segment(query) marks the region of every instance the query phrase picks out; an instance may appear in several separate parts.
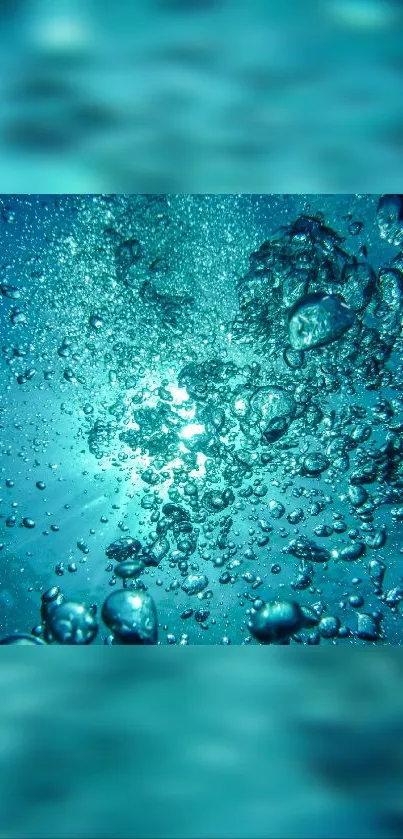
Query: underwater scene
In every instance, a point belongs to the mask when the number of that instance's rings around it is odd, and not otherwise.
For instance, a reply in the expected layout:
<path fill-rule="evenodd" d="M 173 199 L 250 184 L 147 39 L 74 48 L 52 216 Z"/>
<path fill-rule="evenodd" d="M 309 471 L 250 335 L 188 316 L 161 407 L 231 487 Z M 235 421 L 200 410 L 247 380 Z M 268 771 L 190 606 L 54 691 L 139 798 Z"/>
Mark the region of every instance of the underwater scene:
<path fill-rule="evenodd" d="M 0 180 L 3 193 L 108 193 L 293 192 L 310 193 L 385 192 L 402 180 L 402 123 L 403 10 L 401 0 L 247 0 L 140 0 L 115 4 L 107 0 L 3 0 L 0 4 L 0 46 L 2 131 L 0 137 Z"/>
<path fill-rule="evenodd" d="M 94 645 L 400 645 L 403 640 L 399 603 L 403 600 L 403 376 L 401 327 L 403 306 L 403 195 L 102 194 L 98 195 L 2 195 L 0 211 L 1 446 L 0 481 L 0 643 L 5 644 Z"/>

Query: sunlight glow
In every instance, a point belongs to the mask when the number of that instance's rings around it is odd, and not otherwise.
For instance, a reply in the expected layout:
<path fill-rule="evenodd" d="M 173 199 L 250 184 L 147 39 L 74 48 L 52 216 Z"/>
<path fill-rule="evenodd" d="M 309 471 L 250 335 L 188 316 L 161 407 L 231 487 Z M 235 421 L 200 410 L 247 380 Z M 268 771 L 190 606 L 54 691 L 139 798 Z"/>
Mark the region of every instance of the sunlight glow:
<path fill-rule="evenodd" d="M 87 24 L 82 20 L 78 18 L 57 16 L 52 15 L 49 19 L 41 20 L 36 27 L 35 33 L 37 42 L 43 47 L 57 51 L 62 51 L 79 49 L 88 46 L 91 39 L 90 33 Z"/>
<path fill-rule="evenodd" d="M 234 406 L 236 412 L 240 412 L 243 411 L 246 407 L 246 403 L 245 399 L 241 398 L 240 398 L 235 401 Z"/>
<path fill-rule="evenodd" d="M 177 469 L 183 466 L 183 461 L 180 457 L 176 457 L 165 464 L 165 469 Z"/>
<path fill-rule="evenodd" d="M 188 400 L 189 396 L 185 387 L 179 387 L 174 384 L 170 384 L 167 388 L 173 396 L 174 404 L 180 404 Z"/>
<path fill-rule="evenodd" d="M 191 423 L 190 425 L 184 426 L 179 434 L 180 437 L 184 439 L 190 439 L 197 435 L 203 434 L 205 431 L 205 427 L 203 424 L 195 423 Z"/>
<path fill-rule="evenodd" d="M 331 15 L 338 23 L 352 28 L 369 29 L 378 29 L 391 26 L 396 18 L 395 9 L 389 4 L 380 0 L 337 0 L 333 0 L 328 7 Z"/>

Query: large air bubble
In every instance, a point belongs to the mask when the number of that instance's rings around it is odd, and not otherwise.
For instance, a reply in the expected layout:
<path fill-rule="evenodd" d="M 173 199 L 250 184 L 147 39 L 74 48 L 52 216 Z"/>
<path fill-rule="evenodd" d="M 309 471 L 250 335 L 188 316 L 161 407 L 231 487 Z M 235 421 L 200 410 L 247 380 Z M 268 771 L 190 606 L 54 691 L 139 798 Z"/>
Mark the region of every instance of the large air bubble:
<path fill-rule="evenodd" d="M 125 589 L 111 593 L 103 604 L 102 613 L 102 619 L 111 630 L 117 642 L 122 644 L 137 645 L 147 645 L 156 644 L 158 639 L 158 627 L 156 607 L 153 599 L 148 593 L 142 590 L 129 590 Z"/>
<path fill-rule="evenodd" d="M 340 338 L 354 323 L 355 317 L 354 313 L 341 296 L 337 295 L 329 295 L 320 292 L 307 295 L 299 300 L 291 310 L 289 314 L 289 337 L 292 347 L 297 350 L 306 350 L 324 346 Z"/>
<path fill-rule="evenodd" d="M 286 433 L 295 415 L 297 406 L 293 396 L 281 387 L 273 386 L 266 386 L 260 388 L 254 392 L 250 399 L 250 406 L 252 414 L 256 416 L 258 425 L 264 442 L 273 442 L 278 439 Z"/>

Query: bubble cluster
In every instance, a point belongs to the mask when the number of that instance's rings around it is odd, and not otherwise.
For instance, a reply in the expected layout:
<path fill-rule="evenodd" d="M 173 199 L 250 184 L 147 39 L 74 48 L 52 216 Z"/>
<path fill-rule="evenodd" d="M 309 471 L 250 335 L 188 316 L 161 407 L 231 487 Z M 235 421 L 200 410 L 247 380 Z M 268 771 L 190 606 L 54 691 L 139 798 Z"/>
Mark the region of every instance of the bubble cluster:
<path fill-rule="evenodd" d="M 61 645 L 118 644 L 332 644 L 401 643 L 400 604 L 403 599 L 403 574 L 399 533 L 403 517 L 403 385 L 402 346 L 403 276 L 401 195 L 350 199 L 365 208 L 364 216 L 336 214 L 337 195 L 326 213 L 301 200 L 298 211 L 270 212 L 270 197 L 137 195 L 72 197 L 31 213 L 48 244 L 38 255 L 3 263 L 0 286 L 5 337 L 1 361 L 6 384 L 0 407 L 3 455 L 1 504 L 2 604 L 7 612 L 1 644 Z M 23 251 L 16 223 L 4 239 Z M 16 222 L 29 205 L 16 202 Z"/>

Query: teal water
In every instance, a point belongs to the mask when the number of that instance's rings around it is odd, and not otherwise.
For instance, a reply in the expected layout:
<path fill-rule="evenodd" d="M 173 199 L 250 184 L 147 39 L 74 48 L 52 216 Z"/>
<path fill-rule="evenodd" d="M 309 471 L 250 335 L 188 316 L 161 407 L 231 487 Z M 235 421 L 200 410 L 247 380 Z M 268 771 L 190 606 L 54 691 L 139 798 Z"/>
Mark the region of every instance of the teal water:
<path fill-rule="evenodd" d="M 231 644 L 288 641 L 306 644 L 401 644 L 402 556 L 400 542 L 403 497 L 400 441 L 402 417 L 401 317 L 402 283 L 400 196 L 365 195 L 142 195 L 2 196 L 1 337 L 1 636 L 30 632 L 49 643 L 112 643 Z M 280 601 L 280 614 L 270 614 L 271 601 Z"/>
<path fill-rule="evenodd" d="M 67 192 L 316 192 L 337 193 L 393 190 L 401 178 L 402 166 L 402 8 L 399 0 L 295 0 L 286 4 L 268 0 L 243 3 L 238 0 L 145 0 L 120 3 L 118 8 L 104 0 L 30 0 L 4 0 L 0 8 L 0 49 L 2 133 L 0 139 L 0 169 L 2 189 L 8 193 Z"/>

